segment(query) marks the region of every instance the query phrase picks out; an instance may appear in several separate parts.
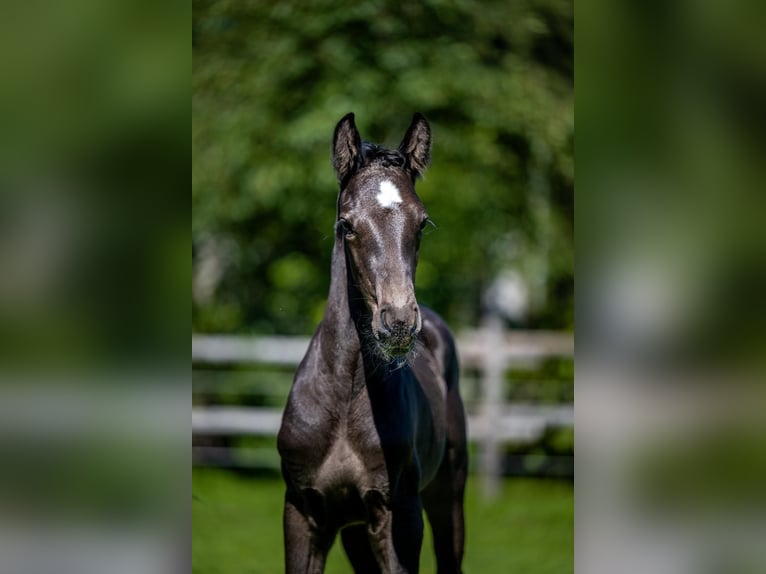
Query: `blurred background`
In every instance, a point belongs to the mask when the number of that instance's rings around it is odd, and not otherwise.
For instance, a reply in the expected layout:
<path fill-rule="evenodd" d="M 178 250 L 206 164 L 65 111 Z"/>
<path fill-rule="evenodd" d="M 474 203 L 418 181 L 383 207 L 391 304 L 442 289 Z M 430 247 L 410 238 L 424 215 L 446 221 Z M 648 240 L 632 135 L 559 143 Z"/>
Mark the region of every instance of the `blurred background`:
<path fill-rule="evenodd" d="M 665 3 L 590 0 L 577 6 L 578 218 L 578 327 L 576 504 L 576 570 L 589 573 L 727 573 L 766 572 L 766 385 L 766 304 L 766 230 L 764 226 L 766 166 L 766 43 L 762 42 L 766 13 L 763 3 L 686 1 Z"/>
<path fill-rule="evenodd" d="M 328 287 L 337 184 L 330 163 L 330 144 L 335 123 L 352 110 L 364 139 L 396 147 L 416 110 L 426 115 L 433 129 L 433 162 L 417 189 L 439 229 L 428 237 L 417 276 L 418 299 L 442 313 L 455 328 L 477 325 L 486 291 L 501 276 L 514 292 L 512 319 L 531 328 L 571 329 L 573 325 L 573 3 L 565 1 L 479 2 L 433 2 L 416 5 L 375 2 L 272 3 L 245 0 L 193 2 L 192 150 L 193 328 L 197 332 L 306 334 L 312 332 L 322 315 Z"/>
<path fill-rule="evenodd" d="M 188 288 L 192 272 L 188 263 L 189 77 L 191 69 L 189 34 L 190 8 L 167 2 L 74 0 L 67 3 L 45 0 L 32 3 L 4 3 L 0 8 L 0 312 L 0 572 L 112 573 L 161 572 L 190 561 L 178 542 L 188 540 L 189 468 L 188 423 Z"/>
<path fill-rule="evenodd" d="M 465 571 L 567 572 L 573 570 L 574 95 L 573 2 L 556 0 L 468 2 L 281 2 L 200 0 L 192 3 L 192 256 L 193 462 L 194 572 L 272 572 L 281 570 L 281 483 L 275 435 L 294 369 L 323 313 L 328 288 L 337 185 L 330 161 L 330 144 L 336 121 L 353 110 L 363 139 L 396 147 L 416 110 L 428 117 L 433 133 L 433 163 L 416 188 L 437 227 L 424 238 L 415 285 L 419 302 L 439 311 L 458 335 L 463 373 L 461 384 L 469 415 L 473 462 L 467 503 L 468 537 Z M 329 572 L 349 572 L 341 549 L 332 551 Z M 434 571 L 430 542 L 425 542 L 422 563 L 425 572 Z"/>

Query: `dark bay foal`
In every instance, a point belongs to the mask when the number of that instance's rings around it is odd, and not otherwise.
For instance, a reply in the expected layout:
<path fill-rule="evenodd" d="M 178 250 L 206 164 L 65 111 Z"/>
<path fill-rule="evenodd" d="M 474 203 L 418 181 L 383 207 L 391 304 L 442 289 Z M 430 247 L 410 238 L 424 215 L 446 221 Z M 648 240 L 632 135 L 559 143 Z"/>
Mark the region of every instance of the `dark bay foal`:
<path fill-rule="evenodd" d="M 330 289 L 325 315 L 296 374 L 277 441 L 287 488 L 284 510 L 285 559 L 287 573 L 322 573 L 327 553 L 339 531 L 347 554 L 357 573 L 417 573 L 423 534 L 422 508 L 431 522 L 439 573 L 460 573 L 464 538 L 463 499 L 467 468 L 465 417 L 458 387 L 458 367 L 454 341 L 447 326 L 434 312 L 418 305 L 413 289 L 421 235 L 429 217 L 413 186 L 430 161 L 431 129 L 423 116 L 416 114 L 398 150 L 391 150 L 361 141 L 351 113 L 339 121 L 333 139 L 333 161 L 340 186 Z"/>

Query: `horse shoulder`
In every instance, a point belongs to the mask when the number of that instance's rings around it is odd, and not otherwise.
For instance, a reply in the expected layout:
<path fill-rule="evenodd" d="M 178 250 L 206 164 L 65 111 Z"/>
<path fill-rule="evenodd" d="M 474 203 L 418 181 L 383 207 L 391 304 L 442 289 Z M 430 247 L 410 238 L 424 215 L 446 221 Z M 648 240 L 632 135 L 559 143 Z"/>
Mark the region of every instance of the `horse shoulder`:
<path fill-rule="evenodd" d="M 278 449 L 284 461 L 302 466 L 312 462 L 319 463 L 330 446 L 329 440 L 334 426 L 332 417 L 327 416 L 327 409 L 322 406 L 330 403 L 322 391 L 321 379 L 326 376 L 317 361 L 317 342 L 315 337 L 308 350 L 295 375 L 288 397 L 277 439 Z"/>
<path fill-rule="evenodd" d="M 439 370 L 448 385 L 454 384 L 456 371 L 458 364 L 456 345 L 453 334 L 443 319 L 436 312 L 426 307 L 420 307 L 423 324 L 420 336 L 420 341 L 433 357 L 436 362 Z"/>

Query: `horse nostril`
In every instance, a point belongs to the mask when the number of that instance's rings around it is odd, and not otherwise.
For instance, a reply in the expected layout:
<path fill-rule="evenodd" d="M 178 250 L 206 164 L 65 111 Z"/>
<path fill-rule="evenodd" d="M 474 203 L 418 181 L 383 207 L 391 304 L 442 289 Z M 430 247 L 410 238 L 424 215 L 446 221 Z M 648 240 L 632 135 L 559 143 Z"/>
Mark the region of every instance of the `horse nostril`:
<path fill-rule="evenodd" d="M 414 323 L 411 328 L 411 335 L 414 336 L 418 334 L 421 328 L 421 319 L 419 309 L 419 307 L 416 303 L 413 307 L 414 316 L 415 318 Z"/>
<path fill-rule="evenodd" d="M 388 321 L 388 314 L 390 307 L 388 306 L 383 306 L 380 311 L 380 318 L 381 334 L 388 336 L 390 333 L 391 327 Z"/>

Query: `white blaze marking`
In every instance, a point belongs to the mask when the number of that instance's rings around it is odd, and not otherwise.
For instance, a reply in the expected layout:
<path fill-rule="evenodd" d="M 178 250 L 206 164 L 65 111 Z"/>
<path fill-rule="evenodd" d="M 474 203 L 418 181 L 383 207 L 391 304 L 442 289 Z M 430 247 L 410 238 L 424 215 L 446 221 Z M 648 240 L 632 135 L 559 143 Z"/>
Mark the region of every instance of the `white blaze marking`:
<path fill-rule="evenodd" d="M 377 200 L 380 205 L 385 208 L 389 208 L 397 204 L 402 202 L 402 198 L 398 189 L 390 180 L 382 180 L 379 185 L 380 190 L 376 197 Z"/>

